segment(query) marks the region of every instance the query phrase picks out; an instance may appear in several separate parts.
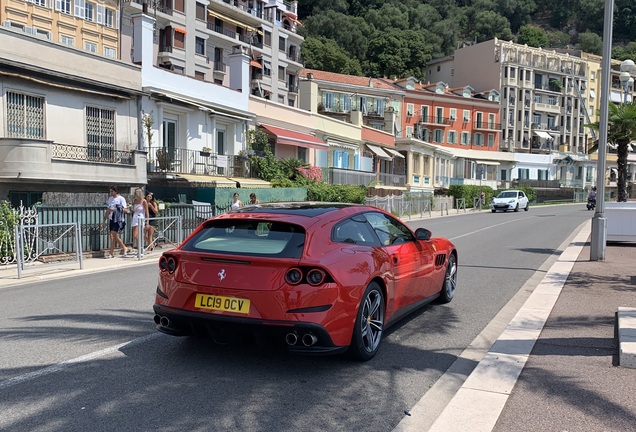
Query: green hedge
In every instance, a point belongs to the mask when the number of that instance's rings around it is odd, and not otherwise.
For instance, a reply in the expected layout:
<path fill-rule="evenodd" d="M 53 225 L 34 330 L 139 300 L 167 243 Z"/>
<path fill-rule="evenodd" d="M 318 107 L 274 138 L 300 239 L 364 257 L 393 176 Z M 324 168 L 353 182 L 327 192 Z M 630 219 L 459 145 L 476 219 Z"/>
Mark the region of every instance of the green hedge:
<path fill-rule="evenodd" d="M 478 197 L 482 190 L 485 194 L 485 203 L 489 203 L 492 199 L 494 192 L 492 188 L 488 186 L 470 185 L 463 184 L 461 185 L 451 185 L 448 190 L 448 194 L 454 197 L 455 200 L 465 198 L 466 208 L 472 208 L 474 203 L 474 198 Z"/>

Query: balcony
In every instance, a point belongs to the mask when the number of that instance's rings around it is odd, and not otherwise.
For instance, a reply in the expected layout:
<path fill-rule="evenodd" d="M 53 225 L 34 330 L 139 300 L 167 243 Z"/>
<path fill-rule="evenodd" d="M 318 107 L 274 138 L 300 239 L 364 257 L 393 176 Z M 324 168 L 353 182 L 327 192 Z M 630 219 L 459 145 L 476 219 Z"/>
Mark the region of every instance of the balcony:
<path fill-rule="evenodd" d="M 432 116 L 422 116 L 420 119 L 420 123 L 426 124 L 439 125 L 443 125 L 445 126 L 450 125 L 451 121 L 450 118 L 446 117 Z"/>
<path fill-rule="evenodd" d="M 149 156 L 147 165 L 148 173 L 197 174 L 216 176 L 248 178 L 257 178 L 251 167 L 251 163 L 249 159 L 245 157 L 232 155 L 224 156 L 227 160 L 227 167 L 219 163 L 220 156 L 215 153 L 205 153 L 200 151 L 181 148 L 169 149 L 161 148 L 152 150 L 152 157 Z"/>
<path fill-rule="evenodd" d="M 474 129 L 493 130 L 500 130 L 501 128 L 501 124 L 499 123 L 490 122 L 482 121 L 476 121 L 472 124 Z"/>
<path fill-rule="evenodd" d="M 376 181 L 376 177 L 375 173 L 331 167 L 327 168 L 322 168 L 322 178 L 329 184 L 349 184 L 353 185 L 366 186 L 371 183 Z"/>
<path fill-rule="evenodd" d="M 226 69 L 226 65 L 224 62 L 220 61 L 214 61 L 214 71 L 217 72 L 225 73 Z"/>
<path fill-rule="evenodd" d="M 384 186 L 401 187 L 405 186 L 406 182 L 406 175 L 397 174 L 379 173 L 378 175 L 379 183 Z"/>
<path fill-rule="evenodd" d="M 557 104 L 543 103 L 535 102 L 534 105 L 534 110 L 535 110 L 554 113 L 560 113 L 561 111 L 561 107 Z"/>

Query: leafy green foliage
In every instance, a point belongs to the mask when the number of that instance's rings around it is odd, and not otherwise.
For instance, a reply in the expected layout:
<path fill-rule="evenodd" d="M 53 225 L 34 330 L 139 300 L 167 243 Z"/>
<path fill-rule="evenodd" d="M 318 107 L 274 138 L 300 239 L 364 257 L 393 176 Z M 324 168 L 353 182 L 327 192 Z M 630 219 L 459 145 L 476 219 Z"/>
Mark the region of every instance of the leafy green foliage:
<path fill-rule="evenodd" d="M 493 196 L 493 190 L 490 186 L 468 185 L 451 185 L 448 190 L 448 195 L 453 196 L 455 200 L 458 199 L 465 199 L 466 208 L 472 208 L 474 203 L 475 198 L 479 197 L 481 191 L 483 191 L 485 195 L 485 202 L 490 202 Z"/>
<path fill-rule="evenodd" d="M 356 58 L 352 58 L 348 53 L 333 40 L 322 37 L 308 37 L 303 43 L 301 49 L 303 59 L 307 68 L 322 70 L 351 75 L 362 76 L 362 69 L 360 63 Z"/>
<path fill-rule="evenodd" d="M 601 55 L 603 42 L 601 36 L 592 32 L 584 32 L 579 35 L 579 39 L 577 47 L 582 50 L 594 54 Z"/>
<path fill-rule="evenodd" d="M 4 257 L 9 258 L 9 262 L 12 259 L 15 253 L 13 246 L 14 228 L 20 222 L 17 213 L 12 209 L 7 201 L 2 201 L 0 204 L 0 257 Z"/>
<path fill-rule="evenodd" d="M 546 31 L 538 27 L 531 25 L 523 25 L 519 30 L 517 41 L 520 44 L 526 44 L 533 47 L 541 47 L 543 48 L 548 47 L 549 42 L 548 35 Z"/>

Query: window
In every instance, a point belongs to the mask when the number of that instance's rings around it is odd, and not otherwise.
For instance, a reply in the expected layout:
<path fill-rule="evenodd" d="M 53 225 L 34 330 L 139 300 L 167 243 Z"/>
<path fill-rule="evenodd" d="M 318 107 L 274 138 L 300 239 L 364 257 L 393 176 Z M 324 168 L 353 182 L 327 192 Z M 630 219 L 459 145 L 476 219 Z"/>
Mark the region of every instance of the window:
<path fill-rule="evenodd" d="M 455 121 L 457 117 L 457 109 L 453 108 L 451 108 L 450 111 L 450 121 Z"/>
<path fill-rule="evenodd" d="M 262 62 L 263 70 L 263 76 L 271 76 L 271 63 L 267 61 L 263 60 Z"/>
<path fill-rule="evenodd" d="M 104 56 L 110 58 L 116 58 L 116 49 L 114 48 L 108 47 L 104 47 Z"/>
<path fill-rule="evenodd" d="M 69 36 L 64 35 L 60 35 L 60 42 L 65 45 L 69 46 L 74 47 L 74 38 Z"/>
<path fill-rule="evenodd" d="M 373 212 L 364 213 L 364 216 L 379 239 L 381 244 L 384 246 L 394 245 L 414 241 L 414 238 L 410 230 L 401 223 L 385 214 Z"/>
<path fill-rule="evenodd" d="M 463 110 L 463 122 L 466 123 L 470 122 L 470 110 Z"/>
<path fill-rule="evenodd" d="M 518 169 L 518 179 L 521 180 L 529 180 L 529 169 Z"/>
<path fill-rule="evenodd" d="M 380 246 L 379 242 L 370 224 L 366 220 L 366 219 L 358 215 L 343 221 L 336 225 L 332 230 L 331 239 L 335 242 L 372 246 Z"/>
<path fill-rule="evenodd" d="M 308 162 L 308 149 L 304 147 L 299 147 L 301 146 L 297 147 L 297 159 L 306 163 Z"/>
<path fill-rule="evenodd" d="M 206 15 L 207 9 L 206 5 L 197 2 L 196 5 L 196 19 L 202 21 L 206 21 Z"/>
<path fill-rule="evenodd" d="M 444 131 L 439 129 L 435 129 L 434 132 L 434 142 L 439 143 L 443 143 Z"/>
<path fill-rule="evenodd" d="M 205 56 L 205 39 L 199 37 L 195 37 L 195 50 L 196 54 Z"/>
<path fill-rule="evenodd" d="M 488 146 L 489 148 L 493 148 L 494 146 L 495 135 L 493 134 L 488 134 Z"/>
<path fill-rule="evenodd" d="M 286 103 L 285 102 L 285 95 L 281 94 L 279 94 L 278 97 L 278 102 L 282 104 Z"/>
<path fill-rule="evenodd" d="M 484 145 L 484 141 L 483 134 L 481 133 L 475 133 L 474 136 L 474 145 L 478 146 L 482 146 Z"/>
<path fill-rule="evenodd" d="M 407 114 L 406 112 L 407 117 L 412 117 L 414 114 L 414 104 L 410 103 L 408 103 L 407 106 Z"/>
<path fill-rule="evenodd" d="M 453 144 L 457 144 L 457 132 L 455 131 L 448 131 L 447 140 L 448 143 Z"/>
<path fill-rule="evenodd" d="M 202 81 L 206 80 L 205 79 L 205 72 L 195 71 L 195 79 Z"/>
<path fill-rule="evenodd" d="M 185 10 L 185 0 L 173 0 L 172 3 L 172 8 L 176 11 L 182 12 L 182 14 Z"/>
<path fill-rule="evenodd" d="M 413 137 L 413 127 L 411 126 L 407 126 L 406 129 L 406 137 Z"/>
<path fill-rule="evenodd" d="M 173 37 L 174 38 L 173 43 L 173 47 L 183 49 L 185 49 L 185 35 L 183 31 L 177 31 L 177 29 L 175 29 Z"/>
<path fill-rule="evenodd" d="M 85 114 L 85 124 L 87 135 L 87 152 L 89 160 L 114 160 L 115 134 L 115 111 L 113 110 L 87 106 Z"/>
<path fill-rule="evenodd" d="M 464 145 L 469 145 L 470 143 L 470 133 L 466 132 L 462 132 L 461 135 L 461 144 Z"/>
<path fill-rule="evenodd" d="M 590 78 L 593 82 L 594 81 L 596 76 L 596 72 L 595 71 L 591 71 L 590 74 Z"/>
<path fill-rule="evenodd" d="M 97 51 L 97 44 L 92 42 L 85 41 L 84 44 L 84 49 L 89 52 L 94 53 L 98 52 Z"/>
<path fill-rule="evenodd" d="M 303 228 L 297 225 L 280 222 L 268 223 L 251 219 L 221 219 L 207 223 L 205 228 L 186 241 L 182 247 L 183 250 L 207 253 L 217 253 L 252 256 L 257 256 L 299 259 L 302 253 L 305 240 L 305 232 Z"/>
<path fill-rule="evenodd" d="M 494 114 L 489 114 L 488 117 L 488 129 L 496 129 L 495 123 L 496 115 Z"/>
<path fill-rule="evenodd" d="M 65 14 L 71 14 L 71 0 L 55 0 L 55 10 Z"/>
<path fill-rule="evenodd" d="M 436 123 L 441 124 L 443 123 L 443 107 L 437 107 L 436 110 Z"/>
<path fill-rule="evenodd" d="M 286 77 L 285 68 L 281 66 L 279 66 L 278 69 L 278 80 L 284 82 Z"/>
<path fill-rule="evenodd" d="M 118 25 L 116 25 L 115 20 L 115 11 L 111 9 L 105 8 L 104 9 L 103 24 L 105 27 L 114 28 L 118 28 Z"/>
<path fill-rule="evenodd" d="M 264 45 L 267 46 L 271 46 L 271 39 L 272 35 L 271 32 L 267 31 L 265 31 L 264 34 Z"/>
<path fill-rule="evenodd" d="M 7 105 L 7 133 L 9 138 L 22 138 L 45 139 L 44 98 L 15 92 L 7 91 L 6 95 Z"/>
<path fill-rule="evenodd" d="M 286 40 L 284 37 L 280 36 L 279 37 L 279 51 L 284 52 L 286 51 Z"/>

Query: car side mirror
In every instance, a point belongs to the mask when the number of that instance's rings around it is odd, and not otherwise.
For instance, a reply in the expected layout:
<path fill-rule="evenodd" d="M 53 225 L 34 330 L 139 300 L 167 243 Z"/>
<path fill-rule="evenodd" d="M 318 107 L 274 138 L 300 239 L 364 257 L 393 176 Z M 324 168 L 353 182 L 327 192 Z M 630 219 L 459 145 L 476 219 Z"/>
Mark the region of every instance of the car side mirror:
<path fill-rule="evenodd" d="M 428 230 L 424 228 L 419 228 L 415 231 L 415 235 L 418 241 L 419 240 L 425 240 L 425 241 L 430 239 L 432 235 L 431 231 Z"/>

